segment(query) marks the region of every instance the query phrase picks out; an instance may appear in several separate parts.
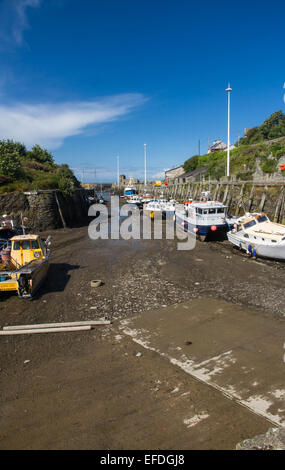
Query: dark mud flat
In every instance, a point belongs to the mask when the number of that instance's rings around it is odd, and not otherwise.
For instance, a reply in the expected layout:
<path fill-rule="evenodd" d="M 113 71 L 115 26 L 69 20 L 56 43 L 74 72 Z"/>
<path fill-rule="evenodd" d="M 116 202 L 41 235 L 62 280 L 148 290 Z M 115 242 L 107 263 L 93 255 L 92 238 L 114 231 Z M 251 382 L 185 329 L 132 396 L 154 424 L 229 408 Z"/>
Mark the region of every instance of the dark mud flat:
<path fill-rule="evenodd" d="M 284 394 L 280 373 L 283 369 L 282 335 L 284 330 L 284 264 L 249 260 L 225 243 L 198 243 L 194 251 L 177 251 L 175 240 L 90 241 L 85 228 L 53 232 L 52 258 L 47 282 L 33 301 L 25 301 L 13 296 L 2 298 L 0 305 L 0 325 L 6 325 L 111 318 L 114 324 L 85 332 L 4 337 L 0 338 L 1 397 L 0 402 L 0 449 L 232 449 L 240 441 L 266 432 L 276 419 L 283 420 Z M 181 356 L 174 357 L 178 362 L 169 360 L 168 351 L 154 344 L 158 321 L 163 322 L 164 348 L 169 347 L 173 330 L 173 312 L 177 312 L 175 348 L 194 348 L 183 352 L 192 363 L 191 367 L 228 352 L 242 350 L 244 354 L 232 353 L 236 362 L 231 364 L 232 355 L 226 355 L 226 374 L 222 363 L 218 364 L 222 373 L 212 364 L 215 371 L 209 383 L 201 381 L 180 366 Z M 231 307 L 220 316 L 214 315 L 213 299 L 227 301 Z M 137 343 L 123 325 L 124 321 L 139 322 L 127 327 L 134 330 L 147 330 Z M 257 349 L 246 352 L 250 345 L 261 344 L 263 368 L 254 360 Z M 197 316 L 197 311 L 191 303 L 203 300 L 203 308 L 198 316 L 194 339 L 191 323 Z M 196 352 L 197 340 L 210 346 L 199 359 Z M 93 279 L 102 279 L 105 285 L 93 290 L 89 283 Z M 239 402 L 238 394 L 242 392 L 241 401 L 252 397 L 251 408 Z M 274 377 L 273 389 L 266 388 L 266 375 Z M 226 386 L 229 393 L 237 394 L 232 401 L 223 391 Z M 257 369 L 249 373 L 245 366 L 247 362 Z M 260 385 L 255 394 L 250 391 L 256 381 Z M 240 361 L 245 369 L 236 369 Z M 258 413 L 263 403 L 264 415 Z M 181 345 L 184 340 L 194 344 Z"/>

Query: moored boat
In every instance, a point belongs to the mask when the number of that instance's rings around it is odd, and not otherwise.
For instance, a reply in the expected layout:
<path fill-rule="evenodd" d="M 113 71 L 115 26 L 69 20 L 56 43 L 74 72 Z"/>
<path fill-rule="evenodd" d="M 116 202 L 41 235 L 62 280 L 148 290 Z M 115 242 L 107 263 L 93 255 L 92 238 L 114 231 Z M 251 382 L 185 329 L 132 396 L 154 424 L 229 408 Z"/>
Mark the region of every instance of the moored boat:
<path fill-rule="evenodd" d="M 128 205 L 129 204 L 135 205 L 139 207 L 143 204 L 139 196 L 138 195 L 134 195 L 130 197 L 127 201 Z"/>
<path fill-rule="evenodd" d="M 195 201 L 189 200 L 182 206 L 176 208 L 176 223 L 183 227 L 184 231 L 190 231 L 194 233 L 203 241 L 211 234 L 224 233 L 228 232 L 228 225 L 226 219 L 226 206 L 220 202 L 207 200 L 201 201 Z"/>
<path fill-rule="evenodd" d="M 270 221 L 266 214 L 262 213 L 248 213 L 241 217 L 237 221 L 236 227 L 227 233 L 228 240 L 234 245 L 252 255 L 281 260 L 285 260 L 285 226 L 281 224 L 275 223 Z"/>
<path fill-rule="evenodd" d="M 148 216 L 152 219 L 157 218 L 164 218 L 165 216 L 164 212 L 163 212 L 161 203 L 159 201 L 155 200 L 145 204 L 144 203 L 143 210 L 144 215 Z"/>
<path fill-rule="evenodd" d="M 177 203 L 175 200 L 171 200 L 169 201 L 161 202 L 162 210 L 164 213 L 165 217 L 169 218 L 170 217 L 175 217 L 175 215 Z"/>
<path fill-rule="evenodd" d="M 41 239 L 39 235 L 19 235 L 12 237 L 10 241 L 11 245 L 7 245 L 1 252 L 1 257 L 2 261 L 0 265 L 0 292 L 17 292 L 19 297 L 28 298 L 32 297 L 44 280 L 47 274 L 49 262 L 50 251 L 48 247 L 50 243 L 48 239 L 46 240 Z"/>

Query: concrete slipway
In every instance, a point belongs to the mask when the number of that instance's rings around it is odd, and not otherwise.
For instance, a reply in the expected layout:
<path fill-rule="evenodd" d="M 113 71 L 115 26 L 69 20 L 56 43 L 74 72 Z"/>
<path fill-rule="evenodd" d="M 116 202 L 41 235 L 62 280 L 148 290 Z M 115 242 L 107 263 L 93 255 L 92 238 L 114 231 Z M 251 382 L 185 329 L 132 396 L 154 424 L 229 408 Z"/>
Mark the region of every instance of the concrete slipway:
<path fill-rule="evenodd" d="M 259 415 L 264 417 L 275 426 L 284 425 L 285 421 L 285 363 L 284 359 L 285 323 L 278 318 L 274 319 L 262 316 L 256 311 L 214 299 L 196 299 L 186 303 L 164 308 L 133 318 L 121 321 L 121 331 L 132 338 L 135 342 L 147 349 L 152 350 L 196 379 L 214 388 L 229 399 Z M 188 409 L 185 418 L 185 424 L 190 427 L 210 418 L 206 410 L 201 410 L 198 415 Z"/>

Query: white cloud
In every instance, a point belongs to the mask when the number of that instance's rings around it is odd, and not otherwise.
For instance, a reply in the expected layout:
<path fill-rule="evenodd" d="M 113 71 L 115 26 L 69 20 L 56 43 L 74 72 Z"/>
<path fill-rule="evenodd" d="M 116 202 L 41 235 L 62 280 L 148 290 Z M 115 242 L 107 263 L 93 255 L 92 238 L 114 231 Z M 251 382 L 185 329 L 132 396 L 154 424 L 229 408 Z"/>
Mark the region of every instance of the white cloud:
<path fill-rule="evenodd" d="M 35 144 L 43 145 L 51 149 L 59 147 L 63 142 L 65 138 L 83 133 L 89 126 L 95 126 L 116 120 L 129 113 L 136 107 L 144 103 L 146 99 L 142 94 L 127 94 L 117 95 L 89 102 L 73 102 L 49 104 L 24 104 L 0 105 L 0 139 L 11 139 L 22 142 L 29 147 Z"/>
<path fill-rule="evenodd" d="M 20 46 L 23 42 L 23 35 L 24 31 L 28 29 L 29 25 L 27 17 L 27 8 L 36 8 L 40 6 L 42 0 L 4 0 L 0 8 L 0 29 L 1 39 L 7 42 L 13 42 Z"/>

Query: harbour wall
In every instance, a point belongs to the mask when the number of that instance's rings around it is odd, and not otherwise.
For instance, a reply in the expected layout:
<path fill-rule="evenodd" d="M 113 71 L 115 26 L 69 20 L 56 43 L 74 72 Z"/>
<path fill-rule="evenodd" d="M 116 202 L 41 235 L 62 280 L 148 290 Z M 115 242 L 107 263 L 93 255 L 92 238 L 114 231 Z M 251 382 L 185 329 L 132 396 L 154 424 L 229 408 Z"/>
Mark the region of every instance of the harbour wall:
<path fill-rule="evenodd" d="M 167 186 L 155 187 L 148 184 L 147 191 L 154 194 L 157 197 L 163 193 L 165 197 L 173 198 L 180 202 L 185 201 L 190 198 L 199 200 L 202 191 L 210 191 L 212 200 L 217 200 L 224 203 L 228 208 L 228 213 L 235 215 L 242 215 L 246 212 L 265 212 L 272 221 L 285 224 L 285 182 L 279 182 L 235 181 L 202 181 L 200 182 L 191 182 L 179 184 L 177 183 L 171 184 L 169 182 Z M 139 192 L 143 192 L 143 186 L 138 188 Z"/>
<path fill-rule="evenodd" d="M 24 226 L 35 231 L 42 231 L 68 227 L 72 227 L 79 226 L 86 223 L 89 204 L 85 189 L 77 189 L 71 197 L 65 197 L 60 191 L 56 190 L 38 191 L 27 193 L 17 192 L 6 194 L 0 196 L 0 215 L 7 214 L 16 220 L 17 224 L 20 225 L 24 219 Z"/>

